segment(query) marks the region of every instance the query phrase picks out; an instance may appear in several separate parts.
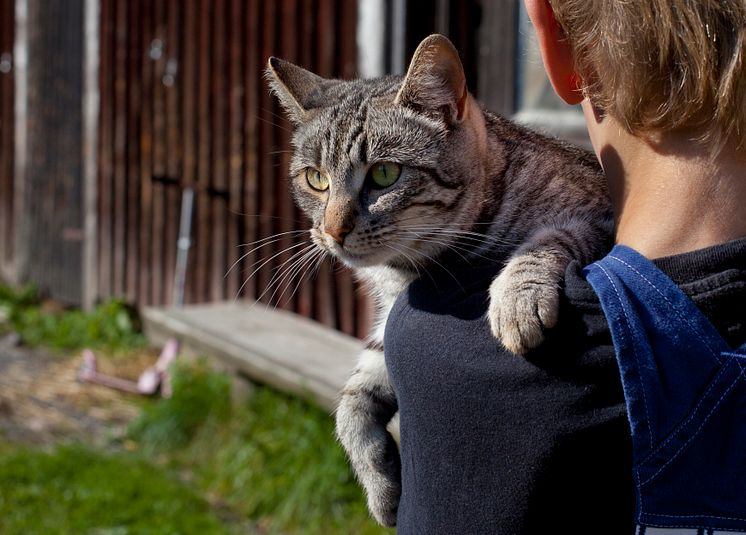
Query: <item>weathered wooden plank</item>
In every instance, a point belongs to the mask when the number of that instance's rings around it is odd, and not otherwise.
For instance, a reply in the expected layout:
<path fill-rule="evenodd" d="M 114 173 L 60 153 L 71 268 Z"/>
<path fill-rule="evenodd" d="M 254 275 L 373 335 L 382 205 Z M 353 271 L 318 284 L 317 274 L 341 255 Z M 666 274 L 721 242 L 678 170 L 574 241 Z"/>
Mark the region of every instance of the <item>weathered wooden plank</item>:
<path fill-rule="evenodd" d="M 171 309 L 146 308 L 143 313 L 146 332 L 156 342 L 172 337 L 179 339 L 183 347 L 215 359 L 228 369 L 256 380 L 298 395 L 309 397 L 328 410 L 333 410 L 338 394 L 354 366 L 356 354 L 363 348 L 360 341 L 288 312 L 228 303 L 218 303 Z"/>

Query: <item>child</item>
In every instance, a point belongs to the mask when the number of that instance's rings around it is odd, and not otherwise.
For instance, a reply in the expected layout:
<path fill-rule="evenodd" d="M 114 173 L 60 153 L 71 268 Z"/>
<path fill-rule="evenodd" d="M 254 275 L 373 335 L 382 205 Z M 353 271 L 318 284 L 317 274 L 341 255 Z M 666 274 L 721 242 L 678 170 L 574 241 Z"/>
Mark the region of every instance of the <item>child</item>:
<path fill-rule="evenodd" d="M 746 3 L 741 0 L 524 0 L 539 37 L 544 64 L 557 93 L 570 103 L 582 103 L 593 145 L 607 175 L 616 218 L 616 251 L 588 270 L 574 263 L 566 272 L 559 323 L 533 357 L 524 360 L 498 350 L 479 311 L 480 297 L 458 300 L 412 285 L 387 319 L 386 351 L 392 383 L 409 387 L 397 393 L 401 413 L 408 412 L 412 438 L 401 452 L 402 491 L 397 520 L 399 533 L 538 534 L 552 533 L 631 534 L 636 524 L 651 533 L 697 533 L 709 529 L 746 531 L 746 461 L 733 446 L 745 444 L 746 419 L 742 371 L 746 331 L 746 132 Z"/>
<path fill-rule="evenodd" d="M 632 434 L 638 532 L 656 528 L 655 532 L 694 533 L 715 530 L 746 532 L 746 361 L 746 305 L 735 288 L 744 286 L 744 276 L 727 269 L 746 265 L 746 82 L 746 3 L 741 0 L 638 0 L 619 2 L 589 2 L 585 0 L 526 0 L 526 4 L 537 31 L 546 70 L 558 95 L 571 104 L 582 103 L 592 143 L 606 174 L 615 212 L 617 245 L 607 257 L 585 269 L 586 277 L 596 291 L 608 320 L 620 368 Z M 703 276 L 686 278 L 689 288 L 702 283 L 723 298 L 719 304 L 699 295 L 702 312 L 686 294 L 693 291 L 679 288 L 665 273 L 674 264 L 687 265 L 691 274 L 698 269 L 694 257 L 704 264 Z"/>

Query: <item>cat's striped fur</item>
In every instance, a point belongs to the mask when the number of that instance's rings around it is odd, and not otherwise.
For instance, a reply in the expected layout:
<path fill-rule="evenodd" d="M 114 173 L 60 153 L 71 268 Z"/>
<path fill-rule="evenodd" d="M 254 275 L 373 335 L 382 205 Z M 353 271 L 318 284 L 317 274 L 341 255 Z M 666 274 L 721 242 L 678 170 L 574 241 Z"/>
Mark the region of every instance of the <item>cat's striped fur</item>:
<path fill-rule="evenodd" d="M 295 126 L 290 174 L 296 200 L 313 222 L 310 232 L 315 244 L 348 264 L 374 293 L 378 307 L 377 320 L 368 344 L 341 395 L 337 413 L 337 433 L 366 492 L 371 513 L 384 525 L 395 525 L 400 488 L 398 451 L 388 425 L 397 411 L 396 400 L 388 378 L 383 355 L 383 333 L 388 312 L 399 293 L 422 271 L 437 265 L 439 255 L 451 250 L 466 258 L 511 257 L 491 286 L 488 319 L 494 333 L 511 351 L 522 354 L 541 343 L 544 329 L 553 327 L 557 319 L 559 285 L 567 265 L 573 258 L 587 263 L 603 251 L 611 231 L 610 213 L 603 179 L 595 158 L 580 149 L 540 136 L 482 109 L 466 90 L 462 66 L 451 43 L 442 36 L 431 36 L 419 46 L 406 76 L 360 81 L 325 80 L 286 62 L 271 57 L 268 72 L 270 83 Z M 401 178 L 389 188 L 372 188 L 366 175 L 373 161 L 395 162 L 401 165 Z M 317 169 L 329 179 L 329 189 L 322 192 L 308 186 L 304 169 Z"/>

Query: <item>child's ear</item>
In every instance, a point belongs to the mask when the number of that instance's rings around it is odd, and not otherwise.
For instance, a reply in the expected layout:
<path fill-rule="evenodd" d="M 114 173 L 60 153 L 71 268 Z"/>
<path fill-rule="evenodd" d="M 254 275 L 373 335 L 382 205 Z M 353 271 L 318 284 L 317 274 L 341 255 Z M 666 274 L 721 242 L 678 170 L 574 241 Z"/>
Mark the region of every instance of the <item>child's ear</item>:
<path fill-rule="evenodd" d="M 422 41 L 416 50 L 411 61 L 404 81 L 394 101 L 400 105 L 437 111 L 448 110 L 449 114 L 446 118 L 449 123 L 458 123 L 463 119 L 468 95 L 463 67 L 457 51 L 451 42 L 444 36 L 436 34 L 428 37 Z"/>
<path fill-rule="evenodd" d="M 324 105 L 322 98 L 322 87 L 327 80 L 289 62 L 270 56 L 265 74 L 272 91 L 277 97 L 291 122 L 297 124 L 307 119 L 310 110 Z"/>
<path fill-rule="evenodd" d="M 547 0 L 524 0 L 527 13 L 535 29 L 541 54 L 545 69 L 554 89 L 558 96 L 571 105 L 580 103 L 584 98 L 580 88 L 582 84 L 580 76 L 575 72 L 572 49 L 555 17 L 551 6 Z"/>

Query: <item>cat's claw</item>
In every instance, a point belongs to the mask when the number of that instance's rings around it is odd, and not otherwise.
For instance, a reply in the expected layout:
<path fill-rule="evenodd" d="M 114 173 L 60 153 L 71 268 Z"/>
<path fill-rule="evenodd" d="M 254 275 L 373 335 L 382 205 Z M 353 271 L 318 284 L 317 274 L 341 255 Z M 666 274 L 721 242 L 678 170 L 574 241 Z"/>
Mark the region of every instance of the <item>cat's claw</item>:
<path fill-rule="evenodd" d="M 490 300 L 488 316 L 492 332 L 508 350 L 520 356 L 540 345 L 544 339 L 544 330 L 555 326 L 558 318 L 559 300 L 559 281 L 550 273 L 537 268 L 536 259 L 520 256 L 510 261 L 490 286 Z"/>

